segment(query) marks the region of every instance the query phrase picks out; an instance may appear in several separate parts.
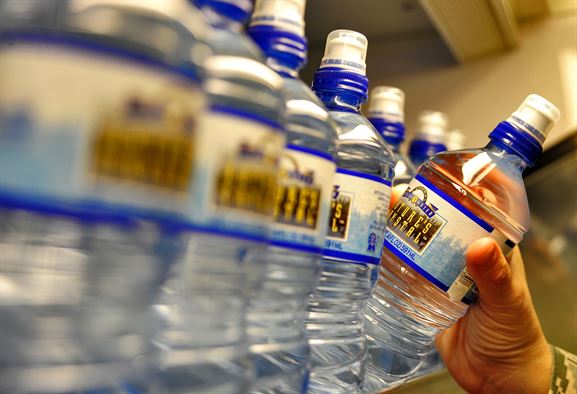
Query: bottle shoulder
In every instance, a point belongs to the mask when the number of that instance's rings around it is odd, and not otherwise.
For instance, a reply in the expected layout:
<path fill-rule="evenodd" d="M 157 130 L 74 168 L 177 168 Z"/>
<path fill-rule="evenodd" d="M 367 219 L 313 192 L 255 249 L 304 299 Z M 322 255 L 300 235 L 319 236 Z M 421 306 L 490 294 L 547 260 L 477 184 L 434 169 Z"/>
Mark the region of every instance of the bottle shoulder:
<path fill-rule="evenodd" d="M 205 75 L 203 83 L 203 90 L 206 95 L 209 106 L 232 111 L 252 117 L 271 122 L 278 127 L 282 125 L 285 105 L 282 93 L 282 79 L 265 65 L 253 59 L 249 59 L 239 56 L 232 55 L 226 58 L 213 57 L 214 62 L 207 62 L 204 67 Z M 240 60 L 231 62 L 232 58 Z"/>
<path fill-rule="evenodd" d="M 283 77 L 284 84 L 283 89 L 285 94 L 289 99 L 298 100 L 306 100 L 314 103 L 318 106 L 322 108 L 324 112 L 328 114 L 328 111 L 310 87 L 299 78 Z"/>
<path fill-rule="evenodd" d="M 336 144 L 337 156 L 338 165 L 346 168 L 355 169 L 349 166 L 357 166 L 371 173 L 378 173 L 386 179 L 392 181 L 394 173 L 395 162 L 395 158 L 394 154 L 389 146 L 369 121 L 360 113 L 351 112 L 329 111 L 329 113 L 338 126 L 338 136 Z"/>
<path fill-rule="evenodd" d="M 329 153 L 334 156 L 334 151 L 335 141 L 337 137 L 337 125 L 331 117 L 322 103 L 307 85 L 299 79 L 286 77 L 283 80 L 283 87 L 282 91 L 285 104 L 285 126 L 287 133 L 287 143 L 295 145 L 303 146 Z"/>
<path fill-rule="evenodd" d="M 247 34 L 234 32 L 222 29 L 215 29 L 208 36 L 207 43 L 215 56 L 232 56 L 241 57 L 254 60 L 264 64 L 265 58 L 261 50 Z"/>
<path fill-rule="evenodd" d="M 460 195 L 465 195 L 476 203 L 472 205 L 474 212 L 479 210 L 481 215 L 488 215 L 490 220 L 496 220 L 494 225 L 507 233 L 506 235 L 518 243 L 525 232 L 530 228 L 530 218 L 526 192 L 521 171 L 502 156 L 494 154 L 484 149 L 468 149 L 464 150 L 439 153 L 433 157 L 421 167 L 419 173 L 432 172 L 448 180 L 447 187 L 455 187 Z"/>
<path fill-rule="evenodd" d="M 413 165 L 409 158 L 400 152 L 395 152 L 396 163 L 395 168 L 395 184 L 407 183 L 414 177 L 416 173 L 416 169 Z"/>
<path fill-rule="evenodd" d="M 366 146 L 380 152 L 377 156 L 386 160 L 394 162 L 395 156 L 391 148 L 370 122 L 360 113 L 347 112 L 329 111 L 329 113 L 338 126 L 338 144 L 343 145 L 356 144 Z"/>

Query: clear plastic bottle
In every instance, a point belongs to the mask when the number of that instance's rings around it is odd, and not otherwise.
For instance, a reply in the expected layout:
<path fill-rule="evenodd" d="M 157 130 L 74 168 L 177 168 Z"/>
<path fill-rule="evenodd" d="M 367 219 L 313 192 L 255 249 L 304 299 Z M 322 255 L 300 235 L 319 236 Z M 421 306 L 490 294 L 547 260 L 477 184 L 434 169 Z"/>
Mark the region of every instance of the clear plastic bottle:
<path fill-rule="evenodd" d="M 426 110 L 420 113 L 418 121 L 418 130 L 409 147 L 409 157 L 416 168 L 431 157 L 436 154 L 447 150 L 446 143 L 446 136 L 448 124 L 448 116 L 442 112 Z"/>
<path fill-rule="evenodd" d="M 405 95 L 403 91 L 395 87 L 383 86 L 379 86 L 373 89 L 369 100 L 368 119 L 382 136 L 393 151 L 396 160 L 395 171 L 395 176 L 393 182 L 394 186 L 407 184 L 412 179 L 416 172 L 415 168 L 407 156 L 400 151 L 401 146 L 404 141 L 405 134 L 404 115 L 404 107 Z"/>
<path fill-rule="evenodd" d="M 413 377 L 414 379 L 418 376 L 433 372 L 443 367 L 443 363 L 439 354 L 436 350 L 432 350 L 432 352 L 425 358 Z M 447 134 L 447 139 L 446 143 L 447 147 L 447 151 L 454 151 L 458 150 L 463 149 L 465 144 L 466 138 L 464 134 L 460 130 L 456 129 Z"/>
<path fill-rule="evenodd" d="M 156 250 L 162 239 L 157 224 L 160 218 L 175 215 L 183 181 L 170 176 L 179 167 L 167 146 L 185 146 L 204 101 L 198 74 L 198 61 L 190 56 L 198 43 L 197 35 L 207 28 L 201 17 L 184 2 L 81 1 L 44 1 L 5 1 L 0 4 L 0 85 L 0 281 L 2 285 L 0 300 L 0 393 L 54 393 L 100 390 L 104 392 L 124 392 L 131 385 L 144 383 L 153 327 L 149 310 L 171 261 L 162 259 Z M 146 35 L 169 34 L 173 39 L 170 46 L 146 39 Z M 190 17 L 188 28 L 169 15 L 173 11 Z"/>
<path fill-rule="evenodd" d="M 390 212 L 378 284 L 373 297 L 380 305 L 373 305 L 373 327 L 367 330 L 380 333 L 373 338 L 380 346 L 381 354 L 373 356 L 374 367 L 378 368 L 384 387 L 410 375 L 432 349 L 432 343 L 437 333 L 455 323 L 465 312 L 475 296 L 474 283 L 466 271 L 464 253 L 472 242 L 482 237 L 491 237 L 500 244 L 505 254 L 518 244 L 529 227 L 530 217 L 522 174 L 525 168 L 534 164 L 542 152 L 542 142 L 559 117 L 557 108 L 540 96 L 530 95 L 508 119 L 498 124 L 489 135 L 490 142 L 485 148 L 440 153 L 422 165 L 406 192 Z"/>
<path fill-rule="evenodd" d="M 360 106 L 368 97 L 368 81 L 365 75 L 366 38 L 361 33 L 345 30 L 336 30 L 328 35 L 325 53 L 320 68 L 315 74 L 313 89 L 327 108 L 339 127 L 336 145 L 337 170 L 334 178 L 331 209 L 319 283 L 309 301 L 307 323 L 312 362 L 309 392 L 353 393 L 358 391 L 363 378 L 366 359 L 366 347 L 362 319 L 362 309 L 370 295 L 375 282 L 382 248 L 391 183 L 394 172 L 394 155 L 383 139 L 366 118 L 360 113 Z"/>
<path fill-rule="evenodd" d="M 305 0 L 257 0 L 248 32 L 264 51 L 269 66 L 283 77 L 283 96 L 286 106 L 284 122 L 287 140 L 280 167 L 281 175 L 275 206 L 275 223 L 270 236 L 270 245 L 267 249 L 255 251 L 250 260 L 253 268 L 266 273 L 261 279 L 261 289 L 251 298 L 248 316 L 249 337 L 255 360 L 257 377 L 250 392 L 273 393 L 297 393 L 307 391 L 310 352 L 304 324 L 306 304 L 318 277 L 321 253 L 327 228 L 335 166 L 333 155 L 337 127 L 318 98 L 298 77 L 298 72 L 306 62 L 307 43 L 304 34 L 304 18 Z"/>
<path fill-rule="evenodd" d="M 244 25 L 250 16 L 253 9 L 253 0 L 192 0 L 201 11 L 210 24 L 214 29 L 207 38 L 207 42 L 214 53 L 218 55 L 237 56 L 252 59 L 264 63 L 264 57 L 262 52 L 256 44 L 244 31 Z"/>
<path fill-rule="evenodd" d="M 406 187 L 417 172 L 410 160 L 400 151 L 400 147 L 404 140 L 404 102 L 405 96 L 403 91 L 395 87 L 379 86 L 372 90 L 369 103 L 368 118 L 392 149 L 396 157 L 395 176 L 393 182 L 394 186 L 404 185 Z M 379 343 L 373 339 L 379 332 L 372 332 L 374 317 L 374 310 L 378 308 L 378 300 L 373 299 L 374 295 L 369 300 L 363 311 L 364 317 L 367 321 L 364 326 L 366 331 L 368 358 L 365 377 L 363 383 L 363 391 L 368 392 L 376 391 L 383 387 L 379 370 L 373 366 L 373 357 L 379 354 Z"/>
<path fill-rule="evenodd" d="M 193 181 L 186 221 L 172 224 L 173 244 L 164 245 L 163 249 L 169 254 L 176 250 L 176 262 L 156 308 L 163 328 L 156 341 L 159 350 L 157 360 L 160 382 L 149 391 L 156 392 L 246 393 L 253 375 L 246 332 L 247 301 L 255 281 L 248 282 L 252 271 L 246 257 L 248 253 L 265 246 L 274 208 L 274 195 L 277 184 L 279 158 L 285 143 L 285 135 L 282 121 L 284 102 L 281 94 L 282 78 L 252 55 L 260 52 L 250 38 L 237 30 L 248 16 L 247 1 L 203 1 L 203 10 L 212 10 L 212 17 L 220 17 L 217 30 L 205 38 L 215 52 L 204 64 L 205 78 L 203 86 L 209 107 L 198 119 L 194 153 L 196 166 L 193 170 Z M 246 50 L 251 44 L 254 50 Z"/>

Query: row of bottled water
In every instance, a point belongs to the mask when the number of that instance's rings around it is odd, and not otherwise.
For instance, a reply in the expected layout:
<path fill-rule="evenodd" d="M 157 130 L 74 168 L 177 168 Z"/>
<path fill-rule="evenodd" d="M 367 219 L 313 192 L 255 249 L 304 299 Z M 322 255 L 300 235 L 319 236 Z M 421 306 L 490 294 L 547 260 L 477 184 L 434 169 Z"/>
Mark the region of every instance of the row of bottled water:
<path fill-rule="evenodd" d="M 521 173 L 540 156 L 544 139 L 559 117 L 559 110 L 541 96 L 531 95 L 489 134 L 490 142 L 485 148 L 453 151 L 462 141 L 462 135 L 446 138 L 447 116 L 438 112 L 424 112 L 408 158 L 399 152 L 404 138 L 404 92 L 388 86 L 373 89 L 367 120 L 360 111 L 369 94 L 365 66 L 368 39 L 355 31 L 335 30 L 328 35 L 324 56 L 310 89 L 297 75 L 308 59 L 304 28 L 305 0 L 257 0 L 253 8 L 252 0 L 4 0 L 0 8 L 0 393 L 340 393 L 375 392 L 398 384 L 435 365 L 433 338 L 465 313 L 477 291 L 464 266 L 464 249 L 477 238 L 492 237 L 507 251 L 520 241 L 529 226 L 529 213 Z M 392 185 L 404 185 L 404 195 L 389 209 Z"/>

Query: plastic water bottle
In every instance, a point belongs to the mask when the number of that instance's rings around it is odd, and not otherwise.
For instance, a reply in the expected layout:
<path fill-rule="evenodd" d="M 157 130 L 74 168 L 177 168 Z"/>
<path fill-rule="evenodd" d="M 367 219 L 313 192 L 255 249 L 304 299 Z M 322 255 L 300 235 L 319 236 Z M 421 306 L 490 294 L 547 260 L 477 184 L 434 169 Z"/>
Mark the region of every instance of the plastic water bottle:
<path fill-rule="evenodd" d="M 255 60 L 264 63 L 264 57 L 262 52 L 256 44 L 244 31 L 244 25 L 249 18 L 253 9 L 253 0 L 192 0 L 201 11 L 209 23 L 215 29 L 206 38 L 208 44 L 216 55 L 223 55 L 243 57 Z"/>
<path fill-rule="evenodd" d="M 441 358 L 438 352 L 433 349 L 431 353 L 425 357 L 421 365 L 412 377 L 413 378 L 430 373 L 439 369 L 443 368 L 443 363 Z M 455 129 L 447 134 L 446 141 L 447 151 L 454 151 L 459 150 L 464 148 L 466 138 L 459 129 Z"/>
<path fill-rule="evenodd" d="M 437 333 L 455 323 L 465 312 L 475 296 L 475 286 L 465 267 L 465 251 L 470 244 L 479 238 L 488 237 L 495 239 L 506 254 L 520 241 L 531 223 L 522 173 L 525 168 L 534 164 L 542 152 L 542 144 L 548 133 L 560 116 L 557 108 L 540 96 L 530 95 L 508 119 L 498 124 L 489 135 L 490 141 L 485 148 L 440 153 L 422 165 L 406 191 L 390 212 L 378 284 L 373 298 L 379 301 L 379 307 L 374 306 L 372 332 L 381 332 L 373 338 L 381 345 L 380 354 L 371 357 L 383 380 L 383 387 L 411 374 L 431 350 L 433 341 Z"/>
<path fill-rule="evenodd" d="M 149 310 L 170 263 L 155 252 L 160 243 L 159 218 L 174 215 L 187 181 L 189 137 L 204 101 L 199 87 L 198 64 L 190 55 L 197 44 L 196 33 L 206 28 L 202 18 L 184 2 L 172 1 L 163 12 L 155 7 L 165 2 L 100 1 L 84 2 L 46 1 L 4 1 L 0 6 L 0 174 L 0 280 L 2 287 L 0 299 L 0 393 L 58 393 L 90 390 L 115 393 L 129 391 L 128 385 L 144 383 L 153 327 Z M 168 7 L 190 17 L 190 30 L 169 16 Z M 163 45 L 146 37 L 170 34 L 173 45 Z"/>
<path fill-rule="evenodd" d="M 415 167 L 417 167 L 434 155 L 447 150 L 446 143 L 446 137 L 448 122 L 448 118 L 446 114 L 436 111 L 424 111 L 420 113 L 418 121 L 418 130 L 416 135 L 410 145 L 409 150 L 409 156 Z"/>
<path fill-rule="evenodd" d="M 264 51 L 269 66 L 283 77 L 283 96 L 286 106 L 284 125 L 287 135 L 287 144 L 281 158 L 279 186 L 275 202 L 274 223 L 268 248 L 253 254 L 250 263 L 265 273 L 260 289 L 251 299 L 248 316 L 250 342 L 255 361 L 257 377 L 250 391 L 265 393 L 297 393 L 306 391 L 310 353 L 304 323 L 307 300 L 315 285 L 319 270 L 321 253 L 327 228 L 335 166 L 333 157 L 336 126 L 321 102 L 298 77 L 298 72 L 306 62 L 307 42 L 304 36 L 304 19 L 305 0 L 257 0 L 248 32 Z"/>
<path fill-rule="evenodd" d="M 404 140 L 405 131 L 404 120 L 404 92 L 398 88 L 385 86 L 378 86 L 372 90 L 369 103 L 368 118 L 392 149 L 396 158 L 395 175 L 393 182 L 395 186 L 408 184 L 417 172 L 410 160 L 400 151 L 400 147 Z M 372 296 L 364 309 L 364 318 L 368 320 L 365 324 L 368 352 L 368 358 L 365 377 L 363 383 L 363 391 L 368 392 L 377 391 L 383 387 L 379 370 L 373 367 L 373 356 L 378 355 L 379 342 L 374 340 L 374 336 L 380 332 L 372 332 L 373 311 L 378 308 L 378 300 L 374 300 Z"/>
<path fill-rule="evenodd" d="M 465 135 L 459 129 L 455 129 L 448 133 L 446 142 L 447 150 L 452 151 L 463 149 L 465 145 L 466 139 Z"/>
<path fill-rule="evenodd" d="M 175 266 L 156 306 L 163 328 L 156 341 L 159 350 L 157 360 L 160 382 L 148 391 L 157 392 L 246 393 L 253 375 L 246 332 L 246 307 L 252 284 L 248 275 L 252 272 L 247 254 L 265 246 L 272 218 L 278 173 L 278 161 L 286 140 L 282 121 L 284 102 L 280 92 L 284 82 L 278 74 L 251 56 L 245 45 L 251 39 L 234 29 L 248 14 L 243 6 L 247 1 L 205 1 L 205 9 L 209 6 L 224 20 L 238 21 L 229 25 L 221 24 L 213 35 L 207 35 L 206 39 L 216 52 L 204 63 L 205 79 L 203 86 L 208 102 L 208 108 L 198 119 L 195 141 L 195 163 L 187 220 L 173 225 L 174 244 L 165 246 L 166 252 L 177 250 Z M 224 36 L 229 37 L 229 42 L 218 41 Z M 225 2 L 230 7 L 218 8 Z"/>
<path fill-rule="evenodd" d="M 378 86 L 372 90 L 369 102 L 368 119 L 382 136 L 393 151 L 396 161 L 393 185 L 400 185 L 407 184 L 412 179 L 416 172 L 415 168 L 407 156 L 399 150 L 405 138 L 404 112 L 404 107 L 405 95 L 403 91 L 395 87 L 383 86 Z"/>
<path fill-rule="evenodd" d="M 439 354 L 436 350 L 433 350 L 424 360 L 422 364 L 418 370 L 415 375 L 422 375 L 441 368 L 443 367 L 443 364 Z M 447 150 L 452 151 L 463 149 L 465 144 L 466 138 L 464 134 L 458 129 L 455 129 L 447 134 L 446 142 Z"/>
<path fill-rule="evenodd" d="M 307 324 L 312 361 L 310 392 L 351 393 L 358 391 L 363 378 L 366 359 L 366 346 L 362 318 L 362 309 L 370 295 L 377 276 L 377 270 L 381 254 L 392 180 L 395 166 L 394 155 L 383 139 L 366 118 L 360 113 L 360 106 L 368 97 L 368 80 L 365 75 L 365 61 L 367 40 L 361 33 L 345 30 L 336 30 L 329 34 L 321 66 L 315 74 L 313 88 L 339 126 L 336 147 L 337 170 L 334 178 L 331 208 L 319 283 L 309 301 Z"/>

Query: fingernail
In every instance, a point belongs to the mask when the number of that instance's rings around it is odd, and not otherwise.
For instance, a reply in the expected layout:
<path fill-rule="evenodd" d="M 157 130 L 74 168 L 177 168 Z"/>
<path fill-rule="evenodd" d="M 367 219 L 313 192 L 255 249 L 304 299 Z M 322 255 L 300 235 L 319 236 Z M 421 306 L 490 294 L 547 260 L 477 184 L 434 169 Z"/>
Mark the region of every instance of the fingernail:
<path fill-rule="evenodd" d="M 496 248 L 495 241 L 489 238 L 482 238 L 477 240 L 471 244 L 467 252 L 467 257 L 469 257 L 470 253 L 473 253 L 474 262 L 482 261 L 491 260 L 495 258 Z"/>

